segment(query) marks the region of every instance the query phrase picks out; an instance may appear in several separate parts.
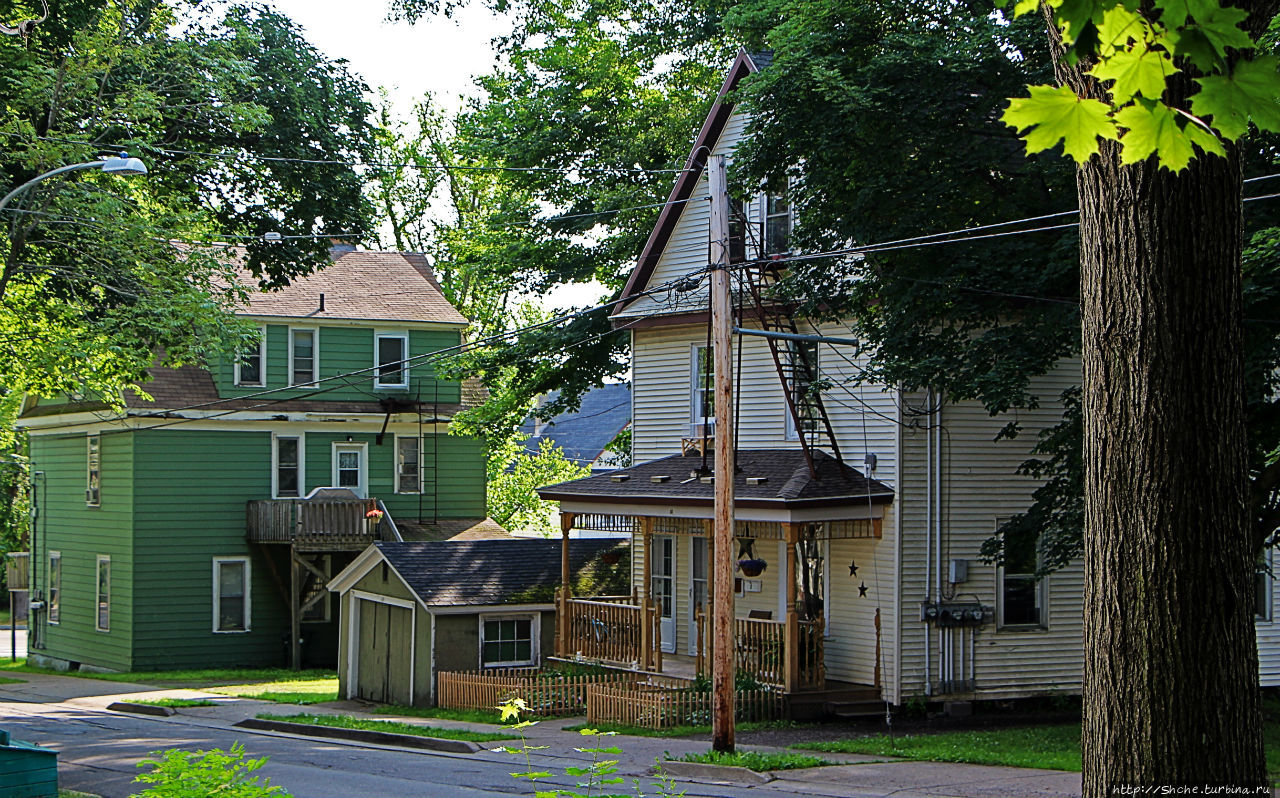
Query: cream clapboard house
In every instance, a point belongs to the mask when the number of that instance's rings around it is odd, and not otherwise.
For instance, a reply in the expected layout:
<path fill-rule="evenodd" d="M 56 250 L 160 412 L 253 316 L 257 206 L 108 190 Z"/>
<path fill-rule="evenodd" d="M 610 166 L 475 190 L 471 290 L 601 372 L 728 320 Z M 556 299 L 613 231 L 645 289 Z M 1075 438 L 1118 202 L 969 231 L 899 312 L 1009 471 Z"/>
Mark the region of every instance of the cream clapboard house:
<path fill-rule="evenodd" d="M 737 664 L 785 688 L 794 707 L 807 701 L 835 711 L 870 710 L 869 698 L 901 704 L 914 697 L 947 700 L 1006 698 L 1080 691 L 1082 663 L 1082 571 L 1078 564 L 1038 581 L 1033 578 L 1035 552 L 1023 552 L 1001 569 L 980 560 L 979 548 L 1005 518 L 1025 509 L 1038 482 L 1015 473 L 1042 429 L 1061 419 L 1060 393 L 1080 381 L 1079 362 L 1066 362 L 1032 384 L 1042 407 L 1015 412 L 1025 431 L 1015 439 L 995 440 L 1008 417 L 992 417 L 975 402 L 944 403 L 931 394 L 855 385 L 862 363 L 854 346 L 775 341 L 778 363 L 767 339 L 741 336 L 738 408 L 737 546 L 769 564 L 759 577 L 736 572 Z M 767 58 L 740 52 L 701 131 L 683 173 L 645 247 L 613 318 L 617 328 L 631 330 L 633 357 L 633 468 L 542 489 L 543 497 L 560 500 L 566 528 L 632 533 L 635 597 L 625 603 L 561 597 L 558 654 L 632 660 L 640 667 L 680 674 L 702 667 L 701 618 L 706 609 L 711 489 L 700 452 L 711 410 L 705 396 L 706 284 L 665 287 L 706 267 L 710 194 L 702 168 L 708 152 L 731 156 L 745 129 L 746 117 L 724 99 L 745 76 L 766 65 Z M 791 219 L 784 197 L 761 196 L 743 205 L 747 260 L 784 252 Z M 1270 579 L 1260 577 L 1258 633 L 1263 685 L 1280 685 L 1280 643 Z M 762 306 L 744 324 L 849 339 L 848 328 L 783 319 Z M 815 375 L 828 383 L 817 408 L 803 397 Z M 752 284 L 768 283 L 768 268 Z M 802 447 L 798 425 L 812 446 Z"/>

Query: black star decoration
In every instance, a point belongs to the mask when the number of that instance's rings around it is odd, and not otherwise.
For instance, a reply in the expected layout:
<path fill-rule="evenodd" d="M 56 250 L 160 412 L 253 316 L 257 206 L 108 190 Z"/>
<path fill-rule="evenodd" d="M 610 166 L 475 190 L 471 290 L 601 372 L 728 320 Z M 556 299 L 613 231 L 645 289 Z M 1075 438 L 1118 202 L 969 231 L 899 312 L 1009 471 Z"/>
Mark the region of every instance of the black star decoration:
<path fill-rule="evenodd" d="M 851 561 L 849 568 L 851 577 L 856 576 L 858 571 L 858 566 L 856 565 L 856 561 Z"/>
<path fill-rule="evenodd" d="M 860 584 L 858 589 L 859 593 L 859 597 L 867 597 L 868 588 L 864 582 Z"/>

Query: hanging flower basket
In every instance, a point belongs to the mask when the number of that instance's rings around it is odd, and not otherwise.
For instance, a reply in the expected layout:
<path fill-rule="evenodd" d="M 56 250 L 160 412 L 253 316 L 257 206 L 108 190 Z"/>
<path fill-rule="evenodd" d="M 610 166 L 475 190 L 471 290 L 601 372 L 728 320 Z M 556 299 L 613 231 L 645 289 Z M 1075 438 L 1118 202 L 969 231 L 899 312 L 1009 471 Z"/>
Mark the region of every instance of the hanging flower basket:
<path fill-rule="evenodd" d="M 752 578 L 760 576 L 767 569 L 767 563 L 765 560 L 756 558 L 738 560 L 737 566 L 746 577 Z"/>
<path fill-rule="evenodd" d="M 381 520 L 384 514 L 381 509 L 374 508 L 367 511 L 365 515 L 366 518 L 376 522 Z"/>
<path fill-rule="evenodd" d="M 601 554 L 601 559 L 604 564 L 610 566 L 617 565 L 621 559 L 621 552 L 616 550 L 609 550 L 611 551 L 606 551 Z"/>

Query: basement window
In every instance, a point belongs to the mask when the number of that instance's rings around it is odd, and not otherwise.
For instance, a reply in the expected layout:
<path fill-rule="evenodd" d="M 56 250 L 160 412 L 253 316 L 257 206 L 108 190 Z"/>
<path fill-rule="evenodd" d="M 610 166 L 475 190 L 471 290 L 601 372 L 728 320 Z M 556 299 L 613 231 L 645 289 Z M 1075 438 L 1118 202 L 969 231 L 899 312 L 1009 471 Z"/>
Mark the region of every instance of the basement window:
<path fill-rule="evenodd" d="M 534 624 L 532 616 L 520 616 L 516 617 L 481 617 L 481 663 L 483 667 L 499 667 L 534 665 L 534 639 L 533 632 Z"/>
<path fill-rule="evenodd" d="M 249 565 L 248 558 L 213 558 L 213 589 L 214 633 L 249 632 L 250 615 L 249 592 Z"/>

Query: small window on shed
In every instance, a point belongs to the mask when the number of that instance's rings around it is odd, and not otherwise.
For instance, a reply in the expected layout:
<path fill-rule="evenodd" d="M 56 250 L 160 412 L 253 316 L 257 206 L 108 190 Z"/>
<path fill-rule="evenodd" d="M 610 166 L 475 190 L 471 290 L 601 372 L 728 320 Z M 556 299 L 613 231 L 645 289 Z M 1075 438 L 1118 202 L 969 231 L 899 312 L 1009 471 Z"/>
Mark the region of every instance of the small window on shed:
<path fill-rule="evenodd" d="M 482 620 L 482 638 L 481 645 L 482 665 L 486 667 L 532 665 L 534 657 L 532 626 L 532 617 L 486 618 Z"/>

